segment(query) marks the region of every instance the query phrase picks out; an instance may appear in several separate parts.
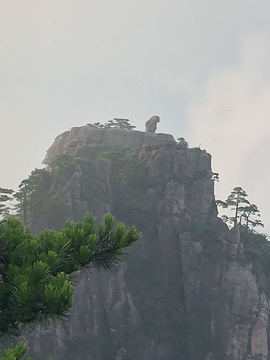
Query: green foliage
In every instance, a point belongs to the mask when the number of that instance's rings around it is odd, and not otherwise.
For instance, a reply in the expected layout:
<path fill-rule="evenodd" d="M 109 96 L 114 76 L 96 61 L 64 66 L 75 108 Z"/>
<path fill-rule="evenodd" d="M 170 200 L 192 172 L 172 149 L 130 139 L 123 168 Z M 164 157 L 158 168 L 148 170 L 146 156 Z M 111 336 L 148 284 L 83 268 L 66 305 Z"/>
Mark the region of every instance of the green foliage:
<path fill-rule="evenodd" d="M 29 177 L 21 182 L 18 192 L 15 193 L 14 198 L 18 201 L 17 208 L 17 214 L 25 225 L 31 226 L 35 221 L 37 219 L 45 216 L 47 223 L 50 228 L 58 228 L 64 225 L 65 220 L 67 216 L 71 216 L 71 210 L 64 202 L 57 190 L 59 186 L 64 186 L 73 173 L 78 160 L 63 154 L 58 157 L 52 164 L 50 171 L 43 169 L 36 169 L 32 171 Z"/>
<path fill-rule="evenodd" d="M 124 129 L 132 130 L 137 127 L 129 124 L 129 119 L 119 118 L 113 118 L 113 120 L 109 120 L 105 125 L 105 127 L 111 128 L 115 128 Z"/>
<path fill-rule="evenodd" d="M 12 189 L 0 188 L 0 216 L 4 216 L 3 217 L 7 216 L 10 212 L 11 208 L 9 202 L 13 199 L 12 195 L 14 192 Z"/>
<path fill-rule="evenodd" d="M 219 229 L 214 226 L 210 223 L 191 221 L 189 224 L 188 229 L 192 234 L 193 241 L 202 242 L 204 249 L 204 256 L 206 256 L 213 262 L 218 262 L 222 254 L 221 244 L 218 239 L 219 233 Z"/>
<path fill-rule="evenodd" d="M 83 267 L 94 267 L 98 269 L 111 269 L 120 259 L 125 249 L 141 237 L 134 226 L 128 228 L 124 224 L 116 222 L 113 216 L 109 214 L 105 215 L 103 224 L 96 224 L 96 219 L 89 213 L 82 223 L 67 222 L 62 231 L 46 230 L 37 237 L 33 236 L 20 220 L 12 218 L 2 224 L 3 230 L 0 245 L 0 255 L 1 259 L 0 268 L 0 335 L 6 333 L 16 335 L 20 333 L 25 324 L 41 321 L 53 316 L 64 316 L 71 306 L 72 296 L 74 289 L 67 274 Z"/>
<path fill-rule="evenodd" d="M 188 148 L 188 143 L 185 139 L 184 137 L 178 137 L 177 139 L 179 144 L 183 145 L 184 148 Z"/>
<path fill-rule="evenodd" d="M 76 158 L 74 158 L 65 154 L 61 154 L 53 161 L 52 161 L 50 165 L 52 169 L 56 169 L 55 168 L 63 170 L 67 168 L 69 168 L 75 165 L 76 165 Z"/>
<path fill-rule="evenodd" d="M 83 160 L 77 161 L 82 171 L 82 175 L 80 180 L 81 188 L 81 198 L 87 201 L 89 207 L 91 208 L 93 199 L 99 198 L 98 199 L 104 202 L 109 202 L 111 194 L 110 193 L 110 188 L 107 183 L 103 181 L 97 175 L 96 168 L 96 161 L 104 158 L 97 155 L 97 160 Z M 100 168 L 102 169 L 102 165 Z"/>
<path fill-rule="evenodd" d="M 87 125 L 91 127 L 96 127 L 101 129 L 110 128 L 116 128 L 121 129 L 132 130 L 136 128 L 136 126 L 134 126 L 129 123 L 129 119 L 119 118 L 113 118 L 113 120 L 110 120 L 104 124 L 102 124 L 99 122 L 97 122 L 93 124 L 88 123 Z"/>
<path fill-rule="evenodd" d="M 46 191 L 50 186 L 51 182 L 50 175 L 45 169 L 36 169 L 32 171 L 29 177 L 21 182 L 19 186 L 19 191 L 14 194 L 14 198 L 18 201 L 17 210 L 17 215 L 22 219 L 25 224 L 27 224 L 31 213 L 36 215 L 40 213 L 40 206 L 41 200 L 46 198 L 47 193 Z"/>
<path fill-rule="evenodd" d="M 189 149 L 191 153 L 198 153 L 202 152 L 201 148 L 199 147 L 193 147 L 195 148 L 191 148 Z"/>
<path fill-rule="evenodd" d="M 231 223 L 234 225 L 239 224 L 241 228 L 244 228 L 252 230 L 258 226 L 264 226 L 258 218 L 260 217 L 260 212 L 255 204 L 251 204 L 247 198 L 248 196 L 246 192 L 240 187 L 235 187 L 225 201 L 217 200 L 216 203 L 220 206 L 225 209 L 230 209 L 228 210 L 234 211 L 234 215 L 230 217 L 226 215 L 223 216 L 223 221 Z"/>
<path fill-rule="evenodd" d="M 244 247 L 244 253 L 246 260 L 251 261 L 256 269 L 260 269 L 262 271 L 267 275 L 270 275 L 270 271 L 269 254 L 270 250 L 268 241 L 266 235 L 257 233 L 253 233 L 248 231 L 242 232 L 242 236 Z"/>
<path fill-rule="evenodd" d="M 28 347 L 27 343 L 21 342 L 14 348 L 8 348 L 3 351 L 3 356 L 0 357 L 0 360 L 18 360 L 22 358 L 28 349 Z M 30 360 L 29 358 L 26 360 Z"/>
<path fill-rule="evenodd" d="M 252 272 L 255 273 L 259 280 L 258 282 L 261 290 L 265 292 L 268 297 L 270 297 L 270 264 L 269 260 L 270 252 L 270 245 L 266 235 L 249 231 L 245 229 L 242 233 L 241 237 L 243 241 L 244 252 L 241 260 L 246 264 L 252 262 Z"/>
<path fill-rule="evenodd" d="M 50 283 L 46 285 L 44 291 L 46 306 L 49 312 L 60 316 L 70 308 L 72 304 L 72 295 L 74 291 L 73 286 L 69 282 L 69 278 L 65 273 L 61 272 L 56 276 L 50 276 Z"/>
<path fill-rule="evenodd" d="M 219 173 L 213 172 L 212 173 L 212 180 L 218 182 L 219 182 Z"/>

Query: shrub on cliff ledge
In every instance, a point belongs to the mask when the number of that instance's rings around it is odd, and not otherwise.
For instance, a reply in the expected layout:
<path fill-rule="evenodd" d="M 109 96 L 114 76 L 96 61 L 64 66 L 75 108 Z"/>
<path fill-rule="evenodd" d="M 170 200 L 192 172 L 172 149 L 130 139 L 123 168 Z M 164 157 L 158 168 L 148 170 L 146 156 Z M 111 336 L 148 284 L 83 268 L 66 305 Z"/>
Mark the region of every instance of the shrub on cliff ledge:
<path fill-rule="evenodd" d="M 89 123 L 86 125 L 99 128 L 103 129 L 106 128 L 116 128 L 121 129 L 132 130 L 136 128 L 136 126 L 134 126 L 129 123 L 129 119 L 119 118 L 113 118 L 113 120 L 110 120 L 104 124 L 102 124 L 99 122 L 92 124 Z"/>

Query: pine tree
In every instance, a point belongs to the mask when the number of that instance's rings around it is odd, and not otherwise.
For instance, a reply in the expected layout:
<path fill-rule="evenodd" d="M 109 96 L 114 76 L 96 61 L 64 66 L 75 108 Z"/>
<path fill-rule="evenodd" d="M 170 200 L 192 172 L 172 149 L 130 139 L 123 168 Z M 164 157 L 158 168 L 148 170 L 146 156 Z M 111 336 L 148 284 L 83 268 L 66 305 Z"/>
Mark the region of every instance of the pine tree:
<path fill-rule="evenodd" d="M 241 210 L 242 212 L 240 220 L 240 224 L 244 226 L 248 229 L 250 228 L 252 229 L 257 226 L 265 227 L 264 226 L 259 218 L 258 220 L 256 217 L 260 217 L 260 213 L 258 207 L 254 204 L 248 204 L 248 205 L 243 207 Z"/>
<path fill-rule="evenodd" d="M 62 231 L 46 230 L 36 237 L 16 218 L 10 218 L 2 223 L 0 227 L 0 309 L 0 336 L 4 334 L 19 335 L 25 326 L 30 323 L 40 322 L 49 318 L 60 318 L 66 315 L 72 304 L 72 295 L 74 290 L 68 274 L 83 268 L 110 269 L 118 263 L 126 248 L 135 243 L 141 236 L 134 226 L 128 227 L 122 223 L 117 223 L 113 215 L 105 214 L 103 224 L 96 224 L 96 220 L 91 214 L 87 214 L 82 223 L 68 221 Z M 20 359 L 27 349 L 26 344 L 22 343 L 13 349 L 7 349 L 0 360 L 15 360 Z"/>
<path fill-rule="evenodd" d="M 119 118 L 113 118 L 113 120 L 109 120 L 105 125 L 105 128 L 116 128 L 123 129 L 132 130 L 137 127 L 130 124 L 129 123 L 129 119 Z"/>
<path fill-rule="evenodd" d="M 12 195 L 15 192 L 11 189 L 0 188 L 0 216 L 4 217 L 9 214 L 9 213 L 11 209 L 9 203 L 13 198 Z"/>
<path fill-rule="evenodd" d="M 129 123 L 129 119 L 121 118 L 114 118 L 111 120 L 107 120 L 109 121 L 104 124 L 103 124 L 99 122 L 93 123 L 95 124 L 88 123 L 87 126 L 101 128 L 99 129 L 110 128 L 116 128 L 121 129 L 132 130 L 136 128 L 136 126 L 132 125 Z"/>
<path fill-rule="evenodd" d="M 44 193 L 46 189 L 50 186 L 50 176 L 48 172 L 44 169 L 36 169 L 31 172 L 29 177 L 21 182 L 19 186 L 19 190 L 14 194 L 14 199 L 18 200 L 17 209 L 17 215 L 23 220 L 24 224 L 28 224 L 29 214 L 36 214 L 40 207 L 40 199 Z"/>
<path fill-rule="evenodd" d="M 238 223 L 241 227 L 245 227 L 247 229 L 252 229 L 257 226 L 264 226 L 260 220 L 256 218 L 260 216 L 260 212 L 255 204 L 251 204 L 247 198 L 248 196 L 246 192 L 240 187 L 235 187 L 225 201 L 218 200 L 216 201 L 217 205 L 221 206 L 226 209 L 234 211 L 234 215 L 230 217 L 226 215 L 223 216 L 223 221 L 233 223 L 233 226 L 236 226 Z"/>

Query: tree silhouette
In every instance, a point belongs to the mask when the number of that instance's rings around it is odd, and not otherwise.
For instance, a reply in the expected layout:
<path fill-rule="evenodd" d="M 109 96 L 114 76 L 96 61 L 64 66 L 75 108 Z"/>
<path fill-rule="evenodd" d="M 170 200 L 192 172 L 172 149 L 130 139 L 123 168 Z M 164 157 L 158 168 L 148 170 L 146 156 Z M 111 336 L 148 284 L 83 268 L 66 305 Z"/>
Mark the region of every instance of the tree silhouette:
<path fill-rule="evenodd" d="M 0 216 L 4 216 L 8 215 L 11 209 L 9 203 L 13 198 L 12 195 L 15 192 L 11 189 L 0 188 Z"/>
<path fill-rule="evenodd" d="M 227 209 L 234 211 L 234 215 L 230 217 L 231 216 L 223 216 L 224 222 L 229 222 L 233 224 L 233 226 L 239 225 L 248 229 L 252 229 L 257 226 L 264 226 L 258 218 L 260 216 L 260 212 L 255 204 L 251 204 L 247 198 L 248 196 L 246 192 L 240 187 L 235 187 L 225 201 L 218 200 L 216 201 L 217 205 L 221 206 L 222 208 Z"/>
<path fill-rule="evenodd" d="M 97 122 L 93 124 L 88 123 L 87 125 L 92 127 L 96 127 L 101 129 L 108 128 L 116 128 L 121 129 L 132 130 L 136 128 L 136 126 L 134 126 L 129 123 L 129 119 L 121 118 L 112 118 L 114 119 L 110 120 L 104 124 Z"/>

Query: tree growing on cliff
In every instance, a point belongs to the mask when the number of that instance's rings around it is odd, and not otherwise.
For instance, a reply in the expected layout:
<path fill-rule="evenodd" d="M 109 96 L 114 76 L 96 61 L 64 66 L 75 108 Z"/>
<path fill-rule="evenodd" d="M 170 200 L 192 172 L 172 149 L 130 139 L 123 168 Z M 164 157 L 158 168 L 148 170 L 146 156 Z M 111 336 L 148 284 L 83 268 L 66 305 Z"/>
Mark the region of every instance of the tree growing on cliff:
<path fill-rule="evenodd" d="M 18 203 L 16 207 L 17 213 L 16 213 L 23 221 L 26 225 L 28 221 L 29 214 L 35 214 L 39 212 L 40 206 L 40 199 L 43 197 L 46 190 L 50 185 L 50 176 L 48 171 L 44 169 L 36 169 L 31 172 L 28 178 L 22 181 L 19 186 L 19 190 L 14 194 L 14 198 Z"/>
<path fill-rule="evenodd" d="M 0 188 L 0 216 L 4 217 L 9 214 L 9 213 L 11 209 L 10 204 L 9 202 L 13 199 L 12 195 L 14 192 L 12 189 Z"/>
<path fill-rule="evenodd" d="M 245 227 L 247 229 L 252 229 L 257 226 L 264 226 L 258 218 L 260 217 L 260 212 L 255 204 L 251 204 L 247 198 L 248 196 L 246 192 L 240 187 L 235 187 L 225 201 L 218 200 L 216 201 L 217 205 L 221 206 L 222 208 L 230 210 L 234 212 L 234 216 L 223 216 L 224 221 L 232 223 L 235 227 L 238 223 L 241 227 Z"/>
<path fill-rule="evenodd" d="M 113 120 L 109 120 L 105 125 L 105 127 L 110 128 L 116 128 L 123 129 L 132 130 L 137 127 L 135 126 L 134 126 L 129 123 L 129 119 L 119 118 L 113 118 Z"/>
<path fill-rule="evenodd" d="M 134 126 L 129 123 L 129 119 L 121 118 L 112 118 L 114 119 L 110 120 L 104 124 L 97 122 L 93 124 L 88 123 L 87 125 L 89 126 L 96 127 L 101 129 L 108 128 L 116 128 L 121 129 L 132 130 L 136 128 L 136 126 Z"/>
<path fill-rule="evenodd" d="M 21 221 L 15 218 L 10 218 L 0 224 L 0 255 L 1 259 L 0 268 L 0 336 L 4 334 L 19 335 L 26 324 L 41 322 L 49 318 L 60 318 L 66 315 L 72 304 L 72 295 L 74 290 L 68 274 L 83 268 L 110 269 L 119 261 L 125 249 L 139 239 L 141 235 L 134 226 L 128 227 L 122 223 L 117 223 L 111 214 L 105 215 L 103 224 L 96 224 L 95 218 L 89 213 L 82 223 L 67 222 L 62 231 L 46 230 L 36 237 L 25 227 Z M 0 360 L 19 360 L 25 353 L 28 346 L 21 342 L 15 349 L 6 349 Z"/>

